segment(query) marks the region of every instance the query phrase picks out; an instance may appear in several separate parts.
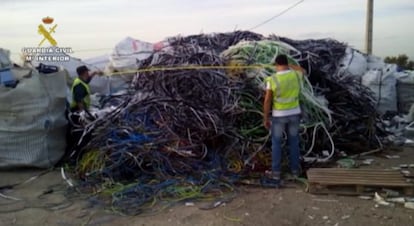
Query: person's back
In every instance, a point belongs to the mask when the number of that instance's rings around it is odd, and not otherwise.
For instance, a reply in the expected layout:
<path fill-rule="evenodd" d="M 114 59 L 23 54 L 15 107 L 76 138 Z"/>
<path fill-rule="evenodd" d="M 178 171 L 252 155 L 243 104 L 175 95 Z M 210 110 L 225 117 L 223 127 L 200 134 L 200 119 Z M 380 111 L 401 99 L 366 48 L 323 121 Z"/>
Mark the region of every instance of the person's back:
<path fill-rule="evenodd" d="M 287 70 L 279 71 L 270 77 L 268 84 L 269 84 L 268 88 L 272 90 L 272 96 L 273 100 L 272 109 L 272 113 L 273 117 L 287 116 L 296 114 L 300 114 L 299 98 L 300 90 L 300 76 L 295 70 L 285 69 Z"/>
<path fill-rule="evenodd" d="M 281 157 L 282 149 L 281 144 L 284 130 L 287 127 L 288 142 L 290 151 L 289 158 L 290 166 L 292 174 L 296 175 L 300 175 L 300 165 L 299 160 L 300 156 L 299 143 L 299 127 L 301 110 L 299 100 L 302 78 L 301 79 L 302 73 L 299 71 L 291 70 L 289 66 L 287 56 L 285 55 L 278 55 L 275 60 L 277 73 L 271 76 L 267 79 L 265 99 L 264 102 L 264 125 L 266 128 L 271 130 L 272 140 L 272 169 L 269 173 L 273 179 L 280 180 L 281 168 Z M 271 116 L 271 121 L 270 118 L 270 109 L 272 109 Z"/>
<path fill-rule="evenodd" d="M 78 111 L 87 110 L 90 106 L 90 93 L 91 95 L 90 89 L 88 84 L 92 78 L 92 77 L 94 77 L 89 75 L 89 69 L 85 66 L 81 66 L 77 68 L 78 77 L 75 79 L 71 89 L 72 93 L 72 101 L 70 105 L 71 111 Z"/>

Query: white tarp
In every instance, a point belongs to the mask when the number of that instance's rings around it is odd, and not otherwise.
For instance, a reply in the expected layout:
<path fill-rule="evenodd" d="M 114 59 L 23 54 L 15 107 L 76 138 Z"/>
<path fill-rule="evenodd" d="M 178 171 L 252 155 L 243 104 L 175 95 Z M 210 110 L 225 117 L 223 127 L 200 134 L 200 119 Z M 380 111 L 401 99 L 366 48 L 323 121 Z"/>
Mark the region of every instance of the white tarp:
<path fill-rule="evenodd" d="M 94 70 L 98 70 L 103 71 L 107 70 L 107 66 L 109 65 L 110 61 L 109 55 L 102 55 L 94 57 L 91 58 L 83 59 L 83 61 L 87 66 L 92 67 L 89 69 Z"/>
<path fill-rule="evenodd" d="M 383 69 L 379 70 L 368 70 L 362 78 L 362 84 L 370 88 L 374 92 L 377 103 L 377 109 L 379 113 L 383 114 L 389 111 L 393 112 L 397 112 L 397 96 L 396 85 L 397 81 L 394 74 L 396 73 L 396 65 L 387 64 Z"/>
<path fill-rule="evenodd" d="M 113 71 L 122 71 L 126 72 L 130 71 L 134 72 L 140 65 L 140 61 L 144 60 L 150 57 L 154 52 L 159 50 L 163 48 L 168 45 L 168 41 L 163 41 L 156 43 L 151 43 L 138 40 L 130 37 L 126 37 L 126 38 L 120 41 L 115 47 L 111 55 L 110 56 L 110 60 L 109 69 Z"/>
<path fill-rule="evenodd" d="M 35 70 L 24 68 L 13 68 L 12 71 L 15 76 L 21 78 L 16 88 L 0 87 L 0 168 L 31 167 L 38 167 L 43 168 L 50 167 L 57 163 L 64 154 L 66 143 L 65 139 L 66 127 L 67 122 L 64 115 L 66 93 L 65 89 L 66 85 L 65 77 L 66 71 L 60 71 L 56 73 L 48 74 L 40 74 Z"/>
<path fill-rule="evenodd" d="M 151 43 L 145 42 L 131 38 L 132 37 L 127 37 L 119 42 L 115 47 L 110 57 L 110 69 L 117 71 L 129 71 L 136 70 L 139 66 L 138 62 L 146 59 L 152 55 L 154 51 L 154 45 Z"/>

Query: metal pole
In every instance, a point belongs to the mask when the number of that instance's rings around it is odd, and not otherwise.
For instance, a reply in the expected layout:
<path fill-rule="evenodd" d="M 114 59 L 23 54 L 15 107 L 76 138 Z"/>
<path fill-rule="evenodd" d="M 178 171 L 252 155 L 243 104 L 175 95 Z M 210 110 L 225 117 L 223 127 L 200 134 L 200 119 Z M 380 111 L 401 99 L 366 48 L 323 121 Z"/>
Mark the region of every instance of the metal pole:
<path fill-rule="evenodd" d="M 373 1 L 375 0 L 367 0 L 367 9 L 366 28 L 366 36 L 365 43 L 366 53 L 368 54 L 372 54 L 373 30 Z"/>

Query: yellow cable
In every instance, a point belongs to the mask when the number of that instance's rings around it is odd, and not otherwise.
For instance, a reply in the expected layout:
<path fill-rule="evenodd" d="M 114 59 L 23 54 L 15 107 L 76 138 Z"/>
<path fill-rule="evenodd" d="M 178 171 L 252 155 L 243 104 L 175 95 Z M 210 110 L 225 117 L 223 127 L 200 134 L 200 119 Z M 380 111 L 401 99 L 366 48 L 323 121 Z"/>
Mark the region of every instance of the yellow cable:
<path fill-rule="evenodd" d="M 226 216 L 226 212 L 228 211 L 223 211 L 223 215 L 224 219 L 234 222 L 240 222 L 243 220 L 240 218 Z M 234 208 L 229 209 L 229 211 L 235 210 L 239 208 L 244 205 L 245 201 L 246 200 L 242 200 L 242 202 Z"/>
<path fill-rule="evenodd" d="M 232 172 L 237 173 L 241 172 L 243 165 L 243 163 L 239 160 L 235 160 L 231 162 L 230 162 L 228 166 L 228 170 Z"/>

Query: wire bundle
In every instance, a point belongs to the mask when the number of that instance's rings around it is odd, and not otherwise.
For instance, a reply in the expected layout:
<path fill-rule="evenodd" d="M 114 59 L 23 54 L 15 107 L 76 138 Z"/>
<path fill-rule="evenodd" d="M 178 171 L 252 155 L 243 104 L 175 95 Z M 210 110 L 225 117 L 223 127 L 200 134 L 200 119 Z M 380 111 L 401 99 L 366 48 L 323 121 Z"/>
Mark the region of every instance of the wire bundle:
<path fill-rule="evenodd" d="M 357 136 L 368 136 L 368 145 L 372 145 L 377 135 L 375 122 L 377 118 L 371 93 L 351 80 L 335 80 L 335 65 L 344 54 L 345 45 L 331 40 L 307 41 L 302 42 L 271 36 L 268 40 L 260 41 L 263 37 L 255 33 L 238 31 L 230 33 L 170 38 L 170 45 L 140 63 L 140 71 L 135 75 L 128 94 L 114 98 L 113 102 L 120 103 L 113 112 L 103 118 L 99 118 L 86 126 L 85 133 L 92 133 L 92 139 L 83 150 L 83 156 L 77 161 L 76 172 L 83 180 L 81 185 L 94 188 L 110 195 L 114 209 L 129 214 L 137 214 L 155 210 L 160 210 L 173 203 L 185 200 L 206 200 L 227 199 L 233 195 L 235 184 L 246 178 L 251 178 L 270 167 L 270 146 L 269 135 L 262 125 L 262 106 L 265 78 L 275 72 L 271 65 L 278 53 L 288 53 L 291 64 L 299 64 L 308 71 L 309 77 L 305 78 L 300 97 L 305 113 L 301 135 L 304 161 L 330 161 L 339 147 Z M 163 66 L 177 70 L 162 70 Z M 237 66 L 254 66 L 233 69 Z M 327 156 L 323 150 L 330 150 Z"/>

